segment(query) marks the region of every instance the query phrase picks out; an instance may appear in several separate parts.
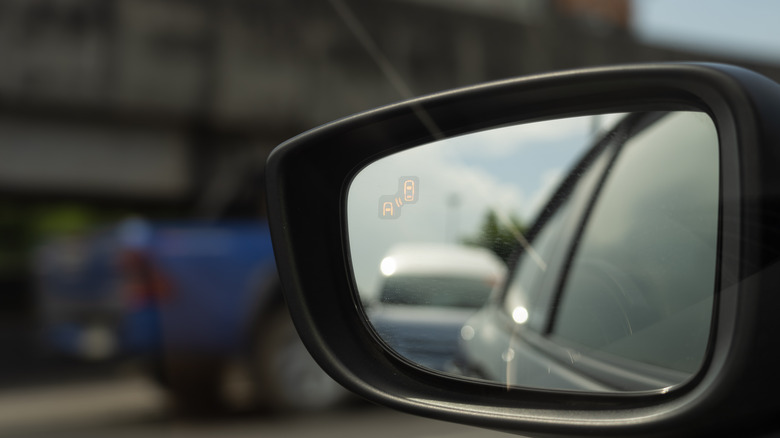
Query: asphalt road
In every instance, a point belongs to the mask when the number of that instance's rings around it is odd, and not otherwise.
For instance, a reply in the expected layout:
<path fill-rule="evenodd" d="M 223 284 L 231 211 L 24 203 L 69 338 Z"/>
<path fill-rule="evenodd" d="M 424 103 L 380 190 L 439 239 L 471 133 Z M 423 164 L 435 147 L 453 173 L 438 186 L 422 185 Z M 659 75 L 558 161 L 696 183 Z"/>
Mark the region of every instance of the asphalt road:
<path fill-rule="evenodd" d="M 153 438 L 164 437 L 223 438 L 256 437 L 270 438 L 283 437 L 330 437 L 413 438 L 417 437 L 438 438 L 495 438 L 513 436 L 505 434 L 421 418 L 366 404 L 361 404 L 332 411 L 299 415 L 276 416 L 238 415 L 204 419 L 178 416 L 163 392 L 141 377 L 129 375 L 102 381 L 73 382 L 26 388 L 4 388 L 0 394 L 0 437 L 134 437 Z"/>

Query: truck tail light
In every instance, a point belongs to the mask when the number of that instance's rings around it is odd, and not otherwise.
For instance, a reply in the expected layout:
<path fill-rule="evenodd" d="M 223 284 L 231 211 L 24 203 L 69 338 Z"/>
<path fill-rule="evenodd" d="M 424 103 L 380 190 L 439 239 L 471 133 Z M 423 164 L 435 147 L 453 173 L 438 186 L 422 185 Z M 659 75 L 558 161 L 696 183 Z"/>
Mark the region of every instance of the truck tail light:
<path fill-rule="evenodd" d="M 134 308 L 158 305 L 169 300 L 172 295 L 172 283 L 162 270 L 158 268 L 147 254 L 142 251 L 130 249 L 122 252 L 119 259 L 121 270 L 121 283 L 122 295 L 129 305 Z"/>

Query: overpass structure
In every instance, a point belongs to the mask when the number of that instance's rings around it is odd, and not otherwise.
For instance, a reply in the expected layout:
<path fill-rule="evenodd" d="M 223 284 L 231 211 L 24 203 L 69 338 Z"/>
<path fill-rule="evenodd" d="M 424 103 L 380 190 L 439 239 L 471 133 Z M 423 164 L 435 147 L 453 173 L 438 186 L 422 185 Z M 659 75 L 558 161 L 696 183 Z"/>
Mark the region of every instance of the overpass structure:
<path fill-rule="evenodd" d="M 611 2 L 608 11 L 591 1 L 492 0 L 477 3 L 454 0 L 266 0 L 7 0 L 0 3 L 0 53 L 4 53 L 0 81 L 0 193 L 21 199 L 73 197 L 113 202 L 177 203 L 204 217 L 218 216 L 249 178 L 259 172 L 270 149 L 285 138 L 332 119 L 416 95 L 484 81 L 565 68 L 624 62 L 702 58 L 701 56 L 643 45 L 631 35 L 629 1 Z M 771 77 L 780 78 L 780 68 L 751 65 Z"/>

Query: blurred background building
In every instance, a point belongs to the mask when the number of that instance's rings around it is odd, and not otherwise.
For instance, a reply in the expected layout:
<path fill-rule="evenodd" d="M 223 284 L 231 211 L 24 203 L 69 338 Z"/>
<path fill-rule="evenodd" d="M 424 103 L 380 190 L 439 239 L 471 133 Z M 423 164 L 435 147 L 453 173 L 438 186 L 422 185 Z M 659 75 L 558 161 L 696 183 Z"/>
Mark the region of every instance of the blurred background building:
<path fill-rule="evenodd" d="M 246 216 L 262 215 L 262 163 L 272 147 L 287 138 L 329 120 L 416 95 L 486 81 L 539 72 L 596 65 L 644 61 L 702 59 L 702 54 L 649 46 L 639 41 L 632 31 L 632 3 L 627 0 L 495 0 L 475 2 L 459 0 L 288 1 L 130 0 L 3 0 L 0 7 L 0 149 L 0 228 L 4 237 L 0 255 L 0 302 L 4 311 L 28 312 L 31 305 L 24 266 L 28 247 L 41 233 L 63 231 L 133 213 L 215 218 L 230 214 Z M 747 66 L 780 79 L 780 68 L 753 63 Z M 706 56 L 708 60 L 729 61 L 723 57 Z"/>

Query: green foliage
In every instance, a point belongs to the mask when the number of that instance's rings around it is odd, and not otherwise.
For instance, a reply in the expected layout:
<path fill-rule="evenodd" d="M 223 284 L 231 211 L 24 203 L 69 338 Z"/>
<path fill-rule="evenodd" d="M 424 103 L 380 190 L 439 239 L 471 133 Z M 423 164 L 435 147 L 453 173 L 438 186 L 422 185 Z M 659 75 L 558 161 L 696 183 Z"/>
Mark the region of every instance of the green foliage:
<path fill-rule="evenodd" d="M 0 247 L 0 281 L 9 277 L 18 277 L 27 275 L 33 248 L 42 241 L 53 236 L 85 232 L 99 222 L 97 216 L 89 209 L 79 205 L 65 203 L 50 205 L 34 205 L 28 204 L 18 205 L 8 202 L 2 202 L 0 206 L 0 239 L 3 243 Z"/>
<path fill-rule="evenodd" d="M 488 210 L 480 230 L 476 236 L 467 237 L 461 240 L 464 244 L 484 247 L 492 251 L 507 264 L 511 255 L 516 251 L 519 244 L 518 236 L 525 233 L 526 228 L 518 218 L 513 216 L 506 218 L 502 220 L 494 210 Z"/>
<path fill-rule="evenodd" d="M 92 210 L 79 205 L 65 204 L 63 205 L 49 206 L 36 208 L 29 217 L 28 222 L 34 235 L 38 240 L 60 235 L 71 235 L 86 232 L 99 223 L 99 216 Z"/>
<path fill-rule="evenodd" d="M 0 266 L 0 283 L 9 278 L 23 278 L 29 274 L 31 258 L 35 247 L 40 244 L 58 236 L 76 236 L 88 233 L 102 226 L 115 223 L 127 217 L 138 215 L 135 209 L 120 205 L 109 208 L 76 201 L 46 202 L 29 202 L 21 204 L 10 201 L 1 201 L 0 206 Z M 161 209 L 153 211 L 149 210 L 157 216 L 145 215 L 151 217 L 181 217 L 181 213 L 174 210 Z"/>

